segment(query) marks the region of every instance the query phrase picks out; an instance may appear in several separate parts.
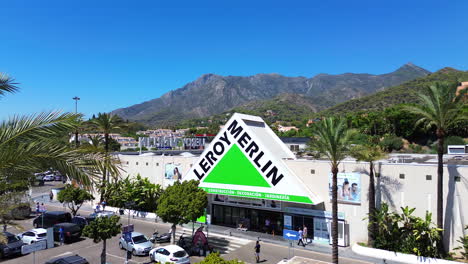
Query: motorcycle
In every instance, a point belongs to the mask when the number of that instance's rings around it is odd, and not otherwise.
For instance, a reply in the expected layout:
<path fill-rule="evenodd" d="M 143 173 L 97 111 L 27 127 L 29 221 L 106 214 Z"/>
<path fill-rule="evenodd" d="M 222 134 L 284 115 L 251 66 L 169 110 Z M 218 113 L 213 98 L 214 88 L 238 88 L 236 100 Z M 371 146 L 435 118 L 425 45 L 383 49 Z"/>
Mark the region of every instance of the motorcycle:
<path fill-rule="evenodd" d="M 153 233 L 150 239 L 151 242 L 154 243 L 169 243 L 171 241 L 171 237 L 172 233 L 164 233 L 160 235 L 158 231 L 157 231 Z"/>

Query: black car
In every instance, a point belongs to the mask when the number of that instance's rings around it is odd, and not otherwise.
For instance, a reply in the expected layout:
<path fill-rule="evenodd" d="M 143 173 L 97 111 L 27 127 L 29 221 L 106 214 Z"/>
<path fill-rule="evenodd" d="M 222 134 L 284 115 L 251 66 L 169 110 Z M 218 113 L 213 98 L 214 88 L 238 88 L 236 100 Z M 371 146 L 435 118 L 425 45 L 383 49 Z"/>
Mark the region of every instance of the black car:
<path fill-rule="evenodd" d="M 56 258 L 48 261 L 44 264 L 89 264 L 89 262 L 84 258 L 78 255 L 73 255 L 75 256 L 71 256 Z"/>
<path fill-rule="evenodd" d="M 46 212 L 39 216 L 33 220 L 33 226 L 36 228 L 48 228 L 53 226 L 56 224 L 70 222 L 72 218 L 70 213 L 62 211 L 49 211 L 51 212 Z"/>
<path fill-rule="evenodd" d="M 71 223 L 78 224 L 76 225 L 80 226 L 81 230 L 83 230 L 85 226 L 89 224 L 90 221 L 86 218 L 81 216 L 76 216 L 72 218 Z"/>
<path fill-rule="evenodd" d="M 21 249 L 24 244 L 21 239 L 20 239 L 15 235 L 11 233 L 7 232 L 3 232 L 4 235 L 7 239 L 7 244 L 4 244 L 0 243 L 0 258 L 2 258 L 21 254 Z"/>
<path fill-rule="evenodd" d="M 71 242 L 79 240 L 81 236 L 81 229 L 79 225 L 71 223 L 60 223 L 53 226 L 54 240 L 56 241 L 60 241 L 60 228 L 63 228 L 64 236 L 64 242 L 67 243 L 71 243 Z"/>

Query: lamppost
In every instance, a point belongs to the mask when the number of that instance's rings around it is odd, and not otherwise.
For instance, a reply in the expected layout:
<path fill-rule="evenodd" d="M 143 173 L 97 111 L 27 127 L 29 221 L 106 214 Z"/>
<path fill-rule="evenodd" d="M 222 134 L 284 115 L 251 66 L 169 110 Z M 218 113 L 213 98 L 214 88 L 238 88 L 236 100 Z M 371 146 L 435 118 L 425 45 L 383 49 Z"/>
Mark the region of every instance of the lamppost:
<path fill-rule="evenodd" d="M 79 141 L 78 138 L 78 129 L 76 129 L 75 134 L 75 147 L 78 148 Z M 75 114 L 77 114 L 77 104 L 80 99 L 79 97 L 75 96 L 75 97 L 71 99 L 75 100 Z"/>

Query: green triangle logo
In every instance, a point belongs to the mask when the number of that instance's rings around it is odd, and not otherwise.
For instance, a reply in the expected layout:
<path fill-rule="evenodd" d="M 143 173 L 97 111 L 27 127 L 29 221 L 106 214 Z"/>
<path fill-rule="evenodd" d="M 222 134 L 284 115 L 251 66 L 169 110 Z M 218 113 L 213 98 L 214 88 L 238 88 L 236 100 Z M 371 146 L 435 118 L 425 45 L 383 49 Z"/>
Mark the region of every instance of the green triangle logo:
<path fill-rule="evenodd" d="M 264 187 L 271 187 L 261 174 L 257 170 L 236 144 L 235 143 L 212 170 L 204 180 L 203 182 L 237 185 Z"/>

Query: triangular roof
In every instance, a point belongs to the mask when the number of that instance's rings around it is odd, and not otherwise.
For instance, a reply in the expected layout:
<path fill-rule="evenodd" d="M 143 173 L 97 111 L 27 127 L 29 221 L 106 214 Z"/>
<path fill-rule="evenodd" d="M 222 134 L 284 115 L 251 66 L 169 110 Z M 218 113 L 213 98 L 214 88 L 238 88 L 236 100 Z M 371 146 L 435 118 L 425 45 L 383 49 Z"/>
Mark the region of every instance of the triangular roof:
<path fill-rule="evenodd" d="M 188 180 L 195 179 L 200 181 L 200 187 L 204 189 L 209 193 L 293 202 L 311 204 L 316 204 L 322 202 L 320 198 L 311 192 L 307 186 L 288 168 L 283 159 L 295 159 L 295 156 L 260 117 L 235 113 L 202 154 L 183 179 Z"/>

